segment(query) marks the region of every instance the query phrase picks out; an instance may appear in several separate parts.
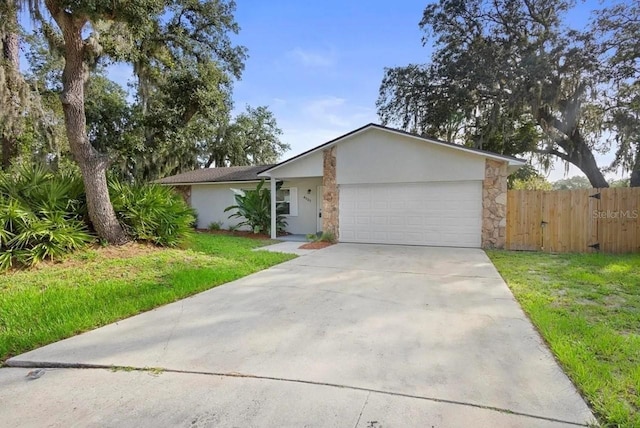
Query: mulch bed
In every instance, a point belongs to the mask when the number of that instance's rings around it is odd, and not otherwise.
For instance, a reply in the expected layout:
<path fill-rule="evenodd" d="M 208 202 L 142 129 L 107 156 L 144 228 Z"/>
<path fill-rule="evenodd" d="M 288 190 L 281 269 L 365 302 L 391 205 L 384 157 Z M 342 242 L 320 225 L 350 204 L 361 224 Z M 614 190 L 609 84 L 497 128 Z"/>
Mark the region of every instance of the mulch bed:
<path fill-rule="evenodd" d="M 309 250 L 326 248 L 327 247 L 333 245 L 333 243 L 324 241 L 314 241 L 316 242 L 311 242 L 304 244 L 298 248 L 303 249 L 309 249 Z"/>
<path fill-rule="evenodd" d="M 207 233 L 217 235 L 223 235 L 249 238 L 261 240 L 266 240 L 271 239 L 270 235 L 260 233 L 256 234 L 251 231 L 238 231 L 220 230 L 196 229 L 201 233 Z"/>

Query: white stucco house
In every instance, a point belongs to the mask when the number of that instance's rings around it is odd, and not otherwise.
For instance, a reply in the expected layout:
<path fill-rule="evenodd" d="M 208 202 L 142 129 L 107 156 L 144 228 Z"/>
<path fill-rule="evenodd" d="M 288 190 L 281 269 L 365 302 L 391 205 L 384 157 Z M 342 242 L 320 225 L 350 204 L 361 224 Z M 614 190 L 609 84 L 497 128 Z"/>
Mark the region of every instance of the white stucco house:
<path fill-rule="evenodd" d="M 165 178 L 158 182 L 174 186 L 181 191 L 198 214 L 198 227 L 205 228 L 212 222 L 222 222 L 223 228 L 235 223 L 223 209 L 234 204 L 234 193 L 231 189 L 253 189 L 263 179 L 269 180 L 272 191 L 272 212 L 279 202 L 287 207 L 287 233 L 306 234 L 329 230 L 342 242 L 500 248 L 504 246 L 506 233 L 507 176 L 527 163 L 519 159 L 431 139 L 375 124 L 369 124 L 275 165 L 202 169 Z M 274 192 L 277 182 L 282 182 L 280 189 Z"/>

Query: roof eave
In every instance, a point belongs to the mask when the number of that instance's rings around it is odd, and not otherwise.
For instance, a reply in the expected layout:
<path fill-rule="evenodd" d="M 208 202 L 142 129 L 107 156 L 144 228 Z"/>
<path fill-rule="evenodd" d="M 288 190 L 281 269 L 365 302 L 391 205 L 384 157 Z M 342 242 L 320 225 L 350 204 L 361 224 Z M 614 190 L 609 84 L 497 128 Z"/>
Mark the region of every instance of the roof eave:
<path fill-rule="evenodd" d="M 257 179 L 250 179 L 246 180 L 237 180 L 215 181 L 209 181 L 189 182 L 185 182 L 167 183 L 157 182 L 157 184 L 163 185 L 174 186 L 172 185 L 179 186 L 192 185 L 215 184 L 223 184 L 246 183 L 258 183 L 263 180 Z"/>

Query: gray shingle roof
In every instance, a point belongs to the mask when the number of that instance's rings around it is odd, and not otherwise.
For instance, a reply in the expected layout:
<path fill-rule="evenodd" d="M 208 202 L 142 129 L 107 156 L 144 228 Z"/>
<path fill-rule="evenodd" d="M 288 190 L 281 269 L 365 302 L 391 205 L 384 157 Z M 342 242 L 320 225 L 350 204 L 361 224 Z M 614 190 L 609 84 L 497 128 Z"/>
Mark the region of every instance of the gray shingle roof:
<path fill-rule="evenodd" d="M 258 165 L 256 166 L 240 166 L 212 168 L 205 168 L 176 175 L 157 180 L 158 183 L 165 184 L 177 184 L 221 182 L 248 181 L 257 180 L 262 179 L 257 174 L 274 165 Z"/>

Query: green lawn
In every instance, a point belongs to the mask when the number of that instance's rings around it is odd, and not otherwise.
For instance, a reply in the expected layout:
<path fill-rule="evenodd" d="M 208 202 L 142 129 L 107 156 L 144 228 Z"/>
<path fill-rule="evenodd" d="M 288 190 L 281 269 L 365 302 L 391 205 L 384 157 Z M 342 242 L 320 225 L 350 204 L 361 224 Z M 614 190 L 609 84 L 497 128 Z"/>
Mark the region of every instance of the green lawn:
<path fill-rule="evenodd" d="M 561 255 L 521 252 L 489 251 L 488 254 L 522 306 L 543 336 L 569 376 L 587 399 L 603 426 L 620 427 L 640 427 L 640 255 L 566 254 Z"/>
<path fill-rule="evenodd" d="M 46 263 L 33 269 L 0 274 L 0 365 L 9 357 L 168 303 L 236 279 L 295 257 L 291 255 L 250 250 L 270 243 L 270 241 L 218 235 L 196 234 L 185 245 L 185 249 L 162 249 L 139 246 L 120 248 L 88 249 L 75 253 L 60 263 Z"/>

